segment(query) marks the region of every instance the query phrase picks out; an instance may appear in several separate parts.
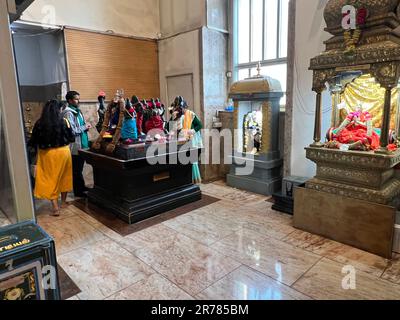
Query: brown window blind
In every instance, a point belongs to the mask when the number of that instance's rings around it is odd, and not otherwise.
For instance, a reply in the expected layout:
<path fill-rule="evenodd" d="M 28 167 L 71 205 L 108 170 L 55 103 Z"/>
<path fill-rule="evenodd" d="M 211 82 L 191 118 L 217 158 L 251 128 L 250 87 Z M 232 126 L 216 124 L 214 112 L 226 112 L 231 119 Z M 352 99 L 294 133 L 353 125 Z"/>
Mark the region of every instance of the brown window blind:
<path fill-rule="evenodd" d="M 126 98 L 136 94 L 141 99 L 147 99 L 159 97 L 160 93 L 159 81 L 158 52 L 156 40 L 140 40 L 111 35 L 107 35 L 91 32 L 69 29 L 65 29 L 66 52 L 67 56 L 70 87 L 73 90 L 80 92 L 82 101 L 93 101 L 97 100 L 99 90 L 104 90 L 107 95 L 107 99 L 111 99 L 118 89 L 124 89 Z"/>

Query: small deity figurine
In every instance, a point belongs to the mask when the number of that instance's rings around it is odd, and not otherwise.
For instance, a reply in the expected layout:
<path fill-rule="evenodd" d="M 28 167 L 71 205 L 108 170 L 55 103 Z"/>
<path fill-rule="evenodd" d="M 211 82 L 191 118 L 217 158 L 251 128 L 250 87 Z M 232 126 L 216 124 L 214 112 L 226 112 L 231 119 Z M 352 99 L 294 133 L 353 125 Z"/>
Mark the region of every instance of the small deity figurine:
<path fill-rule="evenodd" d="M 255 131 L 254 136 L 254 146 L 257 151 L 257 153 L 260 152 L 261 148 L 261 138 L 262 138 L 260 129 L 258 127 Z"/>
<path fill-rule="evenodd" d="M 121 131 L 121 138 L 123 142 L 123 144 L 130 145 L 137 141 L 138 137 L 138 133 L 136 119 L 136 113 L 135 109 L 129 100 L 128 98 L 126 102 L 124 117 L 124 120 Z"/>
<path fill-rule="evenodd" d="M 107 131 L 103 134 L 103 138 L 106 139 L 112 139 L 115 133 L 119 123 L 120 119 L 120 114 L 123 110 L 120 109 L 121 105 L 120 101 L 123 100 L 121 91 L 119 90 L 118 90 L 112 102 L 109 104 L 108 109 L 110 112 L 108 127 Z"/>
<path fill-rule="evenodd" d="M 377 131 L 373 128 L 372 117 L 369 112 L 363 110 L 362 105 L 359 105 L 356 111 L 349 114 L 338 129 L 331 128 L 327 135 L 328 142 L 326 146 L 333 149 L 366 151 L 375 150 L 380 147 L 380 136 Z"/>
<path fill-rule="evenodd" d="M 106 110 L 105 102 L 106 98 L 106 94 L 104 91 L 100 91 L 98 96 L 97 111 L 99 119 L 98 124 L 97 122 L 96 128 L 99 133 L 102 131 Z"/>
<path fill-rule="evenodd" d="M 143 118 L 142 127 L 142 131 L 144 135 L 147 134 L 146 128 L 146 124 L 150 117 L 151 112 L 150 107 L 150 103 L 145 99 L 141 101 L 141 102 L 143 106 Z"/>
<path fill-rule="evenodd" d="M 157 98 L 158 102 L 158 104 L 155 99 L 151 99 L 148 105 L 149 107 L 149 111 L 148 115 L 149 117 L 145 124 L 145 132 L 148 133 L 152 131 L 154 132 L 156 130 L 158 134 L 163 133 L 164 133 L 164 121 L 161 115 L 160 115 L 162 111 L 161 106 L 161 104 Z"/>
<path fill-rule="evenodd" d="M 155 101 L 156 107 L 160 116 L 163 117 L 164 117 L 165 112 L 165 108 L 164 103 L 163 105 L 158 97 Z"/>
<path fill-rule="evenodd" d="M 103 136 L 104 139 L 112 139 L 116 131 L 119 120 L 119 115 L 120 111 L 119 108 L 119 104 L 115 103 L 112 103 L 111 108 L 111 116 L 109 124 L 108 129 L 104 135 Z"/>
<path fill-rule="evenodd" d="M 125 115 L 126 105 L 125 99 L 123 97 L 123 90 L 118 90 L 114 98 L 109 104 L 106 111 L 103 125 L 102 130 L 98 138 L 92 145 L 92 151 L 99 152 L 103 149 L 106 154 L 112 155 L 121 138 L 121 131 L 123 124 Z"/>
<path fill-rule="evenodd" d="M 190 140 L 193 147 L 203 148 L 203 143 L 202 139 L 201 130 L 203 126 L 199 118 L 195 113 L 190 110 L 186 102 L 182 96 L 180 96 L 175 98 L 175 100 L 170 109 L 171 116 L 171 120 L 168 124 L 168 129 L 171 135 L 183 136 L 185 140 Z M 198 162 L 194 162 L 193 167 L 192 177 L 194 183 L 201 183 L 201 176 Z"/>
<path fill-rule="evenodd" d="M 136 115 L 136 121 L 138 134 L 139 136 L 143 136 L 144 135 L 143 128 L 143 124 L 145 108 L 143 104 L 139 99 L 137 96 L 133 96 L 131 100 L 132 107 L 135 109 Z"/>

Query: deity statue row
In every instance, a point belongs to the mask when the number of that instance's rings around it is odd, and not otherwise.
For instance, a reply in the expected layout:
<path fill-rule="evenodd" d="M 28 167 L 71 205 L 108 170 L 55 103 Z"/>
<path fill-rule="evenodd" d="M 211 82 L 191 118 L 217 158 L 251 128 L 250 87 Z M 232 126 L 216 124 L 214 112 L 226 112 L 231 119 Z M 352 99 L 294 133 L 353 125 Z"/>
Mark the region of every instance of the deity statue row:
<path fill-rule="evenodd" d="M 102 91 L 99 100 L 98 110 L 100 123 L 96 126 L 100 133 L 99 137 L 92 145 L 91 150 L 97 152 L 103 152 L 108 155 L 113 155 L 118 145 L 122 145 L 136 147 L 133 145 L 139 146 L 144 143 L 151 143 L 157 141 L 163 143 L 174 141 L 185 143 L 191 140 L 191 145 L 195 148 L 203 148 L 201 132 L 203 126 L 198 116 L 190 110 L 188 105 L 182 96 L 177 96 L 168 110 L 170 114 L 169 121 L 165 121 L 164 117 L 166 109 L 164 105 L 159 99 L 141 100 L 135 95 L 130 99 L 124 99 L 122 91 L 118 91 L 114 98 L 109 104 L 107 108 L 104 107 L 105 95 Z M 201 178 L 199 166 L 197 162 L 193 163 L 193 180 L 195 184 L 201 182 Z"/>
<path fill-rule="evenodd" d="M 201 122 L 195 114 L 188 110 L 188 106 L 184 98 L 180 96 L 176 97 L 168 110 L 170 118 L 166 122 L 165 118 L 166 108 L 159 98 L 154 98 L 147 101 L 134 96 L 130 99 L 123 98 L 123 91 L 118 91 L 106 109 L 105 104 L 106 97 L 105 93 L 101 91 L 98 98 L 98 106 L 99 122 L 96 127 L 100 135 L 93 149 L 99 148 L 102 141 L 111 141 L 114 146 L 120 143 L 127 145 L 131 145 L 144 142 L 156 138 L 161 139 L 163 137 L 181 133 L 185 131 L 184 136 L 186 140 L 191 140 L 197 131 L 198 133 L 202 126 Z M 185 125 L 187 127 L 187 119 L 190 119 L 190 126 L 194 123 L 199 123 L 195 130 L 184 130 Z"/>
<path fill-rule="evenodd" d="M 120 93 L 117 93 L 106 109 L 104 104 L 106 97 L 104 92 L 100 92 L 98 99 L 99 101 L 98 107 L 99 121 L 97 129 L 103 139 L 113 139 L 118 127 L 120 127 L 121 133 L 121 138 L 123 143 L 129 145 L 141 140 L 145 140 L 146 134 L 153 130 L 158 130 L 165 133 L 165 120 L 164 122 L 165 106 L 161 102 L 159 98 L 147 100 L 141 100 L 136 96 L 125 100 Z M 106 115 L 108 116 L 106 120 Z"/>

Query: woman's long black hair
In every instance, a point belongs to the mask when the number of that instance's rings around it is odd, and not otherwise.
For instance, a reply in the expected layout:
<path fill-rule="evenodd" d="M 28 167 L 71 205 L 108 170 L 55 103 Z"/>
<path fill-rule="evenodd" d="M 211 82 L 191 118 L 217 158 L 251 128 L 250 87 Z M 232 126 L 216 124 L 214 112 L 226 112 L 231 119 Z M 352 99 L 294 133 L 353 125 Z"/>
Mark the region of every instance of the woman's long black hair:
<path fill-rule="evenodd" d="M 63 130 L 64 126 L 63 119 L 61 112 L 61 108 L 63 107 L 62 103 L 56 100 L 51 100 L 46 103 L 43 109 L 41 116 L 35 126 L 37 131 L 38 136 L 37 139 L 42 143 L 54 141 L 58 141 L 62 138 L 63 134 Z"/>

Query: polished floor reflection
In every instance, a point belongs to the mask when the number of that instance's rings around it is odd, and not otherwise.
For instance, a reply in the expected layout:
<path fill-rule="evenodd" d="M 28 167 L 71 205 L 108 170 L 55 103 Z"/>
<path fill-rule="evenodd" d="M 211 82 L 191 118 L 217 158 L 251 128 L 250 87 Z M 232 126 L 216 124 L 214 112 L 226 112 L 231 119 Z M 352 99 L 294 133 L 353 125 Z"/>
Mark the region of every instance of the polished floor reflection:
<path fill-rule="evenodd" d="M 390 261 L 332 241 L 294 229 L 292 225 L 292 217 L 273 211 L 266 197 L 230 188 L 222 182 L 202 185 L 203 193 L 221 200 L 204 207 L 196 208 L 189 212 L 132 234 L 124 236 L 110 229 L 75 206 L 69 206 L 59 218 L 49 217 L 49 205 L 38 203 L 38 223 L 56 239 L 59 264 L 81 291 L 73 300 L 81 299 L 132 300 L 144 299 L 165 300 L 290 300 L 329 299 L 400 299 L 400 255 Z"/>

